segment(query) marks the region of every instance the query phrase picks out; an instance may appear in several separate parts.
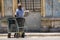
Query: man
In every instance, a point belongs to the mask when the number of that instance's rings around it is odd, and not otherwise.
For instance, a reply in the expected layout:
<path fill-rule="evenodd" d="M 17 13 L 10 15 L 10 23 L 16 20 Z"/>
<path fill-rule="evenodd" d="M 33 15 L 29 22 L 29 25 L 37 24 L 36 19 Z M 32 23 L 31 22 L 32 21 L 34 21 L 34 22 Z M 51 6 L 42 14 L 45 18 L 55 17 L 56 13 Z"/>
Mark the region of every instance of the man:
<path fill-rule="evenodd" d="M 24 11 L 21 4 L 22 3 L 18 4 L 18 8 L 16 10 L 16 14 L 14 15 L 18 18 L 16 18 L 19 25 L 21 24 L 22 25 L 21 23 L 24 23 L 24 19 L 25 21 L 24 16 Z"/>
<path fill-rule="evenodd" d="M 23 18 L 24 16 L 24 11 L 21 4 L 18 4 L 18 8 L 16 10 L 16 14 L 15 12 L 16 17 L 20 17 Z"/>
<path fill-rule="evenodd" d="M 24 21 L 25 23 L 24 15 L 24 11 L 21 5 L 22 4 L 18 4 L 18 8 L 16 9 L 16 13 L 15 14 L 18 26 L 19 27 L 24 27 Z M 14 36 L 15 37 L 17 38 L 21 36 L 20 35 L 19 33 L 15 33 Z M 11 38 L 11 33 L 8 33 L 8 38 Z M 23 32 L 21 37 L 24 37 L 24 32 Z M 9 24 L 9 28 L 11 25 L 11 21 Z M 16 24 L 14 22 L 14 21 L 12 23 Z M 17 30 L 19 29 L 14 29 Z M 21 31 L 21 30 L 20 29 L 20 31 Z M 23 31 L 24 31 L 24 30 L 23 29 Z"/>
<path fill-rule="evenodd" d="M 21 4 L 18 4 L 18 8 L 16 10 L 16 14 L 15 14 L 17 22 L 19 27 L 23 27 L 24 25 L 25 20 L 24 17 L 24 11 Z M 14 37 L 19 37 L 19 33 L 15 33 Z M 24 37 L 24 32 L 23 32 L 21 37 Z M 24 30 L 23 29 L 23 31 L 24 31 Z"/>

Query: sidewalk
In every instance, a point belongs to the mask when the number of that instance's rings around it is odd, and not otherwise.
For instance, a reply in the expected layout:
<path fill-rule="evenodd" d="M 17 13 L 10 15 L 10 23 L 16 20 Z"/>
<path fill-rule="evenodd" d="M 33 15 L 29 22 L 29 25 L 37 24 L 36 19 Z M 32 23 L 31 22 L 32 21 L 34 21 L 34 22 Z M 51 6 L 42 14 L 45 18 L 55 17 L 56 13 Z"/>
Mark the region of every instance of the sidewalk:
<path fill-rule="evenodd" d="M 60 36 L 60 33 L 25 33 L 25 35 L 30 36 Z"/>
<path fill-rule="evenodd" d="M 60 33 L 25 33 L 26 36 L 60 36 Z M 0 36 L 7 36 L 9 34 L 0 34 Z M 15 33 L 12 33 L 12 37 L 13 35 Z"/>

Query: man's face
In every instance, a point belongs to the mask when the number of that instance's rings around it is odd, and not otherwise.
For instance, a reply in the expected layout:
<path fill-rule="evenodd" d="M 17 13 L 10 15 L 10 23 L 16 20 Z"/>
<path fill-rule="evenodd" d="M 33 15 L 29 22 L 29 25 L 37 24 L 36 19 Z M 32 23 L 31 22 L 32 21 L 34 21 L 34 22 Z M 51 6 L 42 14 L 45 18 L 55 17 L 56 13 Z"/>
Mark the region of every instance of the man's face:
<path fill-rule="evenodd" d="M 18 5 L 18 9 L 21 9 L 23 7 L 19 6 Z"/>

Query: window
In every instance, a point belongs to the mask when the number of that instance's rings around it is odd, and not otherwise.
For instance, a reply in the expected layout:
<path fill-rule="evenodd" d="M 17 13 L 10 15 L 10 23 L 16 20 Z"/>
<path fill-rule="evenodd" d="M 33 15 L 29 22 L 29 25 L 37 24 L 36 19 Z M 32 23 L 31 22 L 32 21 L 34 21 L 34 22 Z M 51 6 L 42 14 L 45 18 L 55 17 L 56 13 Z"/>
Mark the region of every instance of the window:
<path fill-rule="evenodd" d="M 47 17 L 52 17 L 53 13 L 52 12 L 52 0 L 46 0 L 46 17 L 49 16 Z"/>
<path fill-rule="evenodd" d="M 23 6 L 26 10 L 36 11 L 40 12 L 40 7 L 41 9 L 40 3 L 41 5 L 41 0 L 21 0 L 21 2 Z"/>
<path fill-rule="evenodd" d="M 60 0 L 46 0 L 46 18 L 47 16 L 50 17 L 60 17 Z"/>
<path fill-rule="evenodd" d="M 53 0 L 53 16 L 56 17 L 60 17 L 60 1 L 59 3 L 60 0 Z"/>
<path fill-rule="evenodd" d="M 12 12 L 13 7 L 12 9 L 13 4 L 12 0 L 4 0 L 4 16 L 12 16 L 12 15 L 13 10 Z"/>

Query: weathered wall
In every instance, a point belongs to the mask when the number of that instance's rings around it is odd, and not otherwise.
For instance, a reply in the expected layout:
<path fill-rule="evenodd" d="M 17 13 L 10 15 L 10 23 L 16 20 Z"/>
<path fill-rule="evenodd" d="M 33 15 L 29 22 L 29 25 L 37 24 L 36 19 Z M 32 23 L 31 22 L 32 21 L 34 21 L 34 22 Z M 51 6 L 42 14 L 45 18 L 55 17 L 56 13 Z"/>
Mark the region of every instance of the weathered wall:
<path fill-rule="evenodd" d="M 30 12 L 30 15 L 24 18 L 26 19 L 25 26 L 25 30 L 28 31 L 33 32 L 31 31 L 36 32 L 40 32 L 40 30 L 41 24 L 40 26 L 41 20 L 40 22 L 41 18 L 40 20 L 41 17 L 39 12 Z"/>

